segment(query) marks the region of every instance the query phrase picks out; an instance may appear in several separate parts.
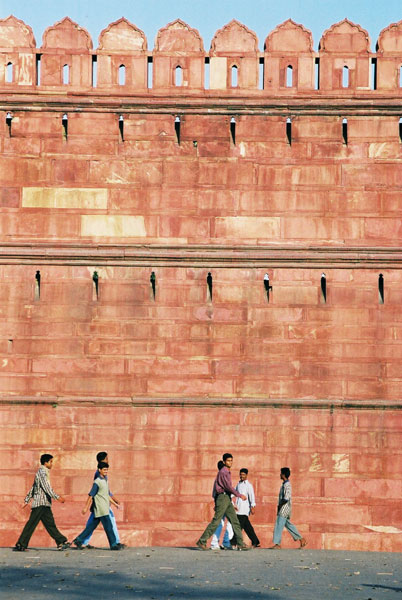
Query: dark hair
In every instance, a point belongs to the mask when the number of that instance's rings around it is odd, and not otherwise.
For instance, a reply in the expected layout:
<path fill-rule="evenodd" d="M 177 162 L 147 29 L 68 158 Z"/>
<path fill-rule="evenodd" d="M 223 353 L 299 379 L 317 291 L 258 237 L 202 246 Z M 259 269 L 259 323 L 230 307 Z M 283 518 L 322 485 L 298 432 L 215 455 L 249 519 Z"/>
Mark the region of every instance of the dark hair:
<path fill-rule="evenodd" d="M 282 474 L 288 479 L 290 476 L 291 472 L 289 468 L 288 467 L 284 467 L 282 468 L 281 469 L 281 474 Z"/>
<path fill-rule="evenodd" d="M 98 470 L 105 468 L 109 468 L 109 464 L 103 461 L 100 461 L 97 466 Z"/>
<path fill-rule="evenodd" d="M 218 471 L 219 470 L 221 470 L 223 468 L 224 464 L 225 463 L 221 460 L 219 460 L 217 464 Z"/>
<path fill-rule="evenodd" d="M 222 457 L 222 459 L 224 462 L 229 458 L 233 458 L 232 454 L 228 453 L 224 453 Z"/>
<path fill-rule="evenodd" d="M 98 463 L 102 461 L 106 458 L 107 454 L 107 452 L 101 451 L 103 452 L 98 452 L 98 455 L 97 453 L 96 457 Z"/>
<path fill-rule="evenodd" d="M 248 469 L 246 468 L 241 468 L 240 471 L 240 473 L 243 473 L 248 474 Z"/>
<path fill-rule="evenodd" d="M 43 465 L 51 460 L 54 457 L 50 454 L 43 454 L 42 456 L 41 454 L 40 461 L 41 465 Z"/>

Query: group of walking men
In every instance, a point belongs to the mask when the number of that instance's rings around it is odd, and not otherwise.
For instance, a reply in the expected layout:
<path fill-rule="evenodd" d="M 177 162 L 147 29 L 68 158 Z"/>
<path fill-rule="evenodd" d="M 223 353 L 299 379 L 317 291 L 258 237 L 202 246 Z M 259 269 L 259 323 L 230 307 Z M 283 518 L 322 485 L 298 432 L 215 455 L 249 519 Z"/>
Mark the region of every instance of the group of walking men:
<path fill-rule="evenodd" d="M 15 546 L 14 551 L 25 551 L 38 524 L 42 522 L 46 530 L 55 541 L 59 550 L 65 550 L 73 544 L 79 549 L 88 548 L 94 548 L 89 543 L 92 534 L 101 522 L 106 533 L 111 551 L 124 549 L 125 545 L 121 544 L 114 515 L 110 503 L 117 507 L 121 504 L 109 489 L 107 477 L 109 467 L 107 452 L 98 452 L 97 457 L 97 470 L 95 471 L 93 483 L 88 495 L 87 501 L 82 511 L 83 516 L 90 508 L 90 515 L 84 529 L 72 542 L 68 542 L 66 537 L 57 528 L 51 508 L 52 499 L 65 503 L 64 497 L 57 494 L 51 486 L 49 477 L 53 464 L 53 456 L 49 454 L 43 454 L 40 458 L 41 465 L 35 476 L 34 482 L 24 501 L 23 507 L 24 509 L 32 499 L 31 514 Z"/>
<path fill-rule="evenodd" d="M 55 540 L 58 549 L 63 550 L 74 544 L 77 549 L 92 548 L 89 542 L 93 532 L 101 522 L 106 534 L 111 550 L 121 550 L 126 547 L 120 541 L 115 518 L 110 504 L 118 508 L 120 503 L 110 490 L 107 477 L 109 466 L 107 452 L 98 452 L 97 457 L 97 467 L 92 485 L 82 512 L 83 516 L 90 508 L 90 516 L 83 531 L 71 542 L 57 529 L 51 508 L 52 499 L 65 503 L 64 497 L 56 494 L 51 486 L 49 477 L 53 464 L 53 455 L 43 454 L 40 459 L 41 465 L 35 476 L 34 482 L 24 501 L 24 509 L 32 499 L 31 514 L 14 548 L 15 551 L 25 551 L 38 524 L 42 522 L 49 535 Z M 240 469 L 240 479 L 235 488 L 232 484 L 231 471 L 234 456 L 226 452 L 218 463 L 218 473 L 213 484 L 214 516 L 196 544 L 200 549 L 207 550 L 207 540 L 212 537 L 211 549 L 229 549 L 248 550 L 252 547 L 259 548 L 260 542 L 249 519 L 249 514 L 254 515 L 256 503 L 253 486 L 248 480 L 248 469 L 244 468 Z M 272 549 L 280 549 L 282 533 L 284 528 L 288 530 L 295 541 L 299 541 L 300 548 L 304 547 L 307 541 L 290 521 L 291 511 L 291 498 L 290 469 L 284 466 L 280 475 L 282 484 L 279 495 L 278 508 Z M 220 535 L 226 519 L 228 521 L 222 547 L 219 544 Z M 247 546 L 243 539 L 242 530 L 244 530 L 251 541 L 251 546 Z"/>
<path fill-rule="evenodd" d="M 218 473 L 214 482 L 212 495 L 214 500 L 214 516 L 199 539 L 195 544 L 202 550 L 208 550 L 207 541 L 212 536 L 211 549 L 231 549 L 235 547 L 239 550 L 247 550 L 260 547 L 260 542 L 249 519 L 249 514 L 254 514 L 256 505 L 253 486 L 248 480 L 248 469 L 242 468 L 239 473 L 240 479 L 235 488 L 232 484 L 231 471 L 233 463 L 233 456 L 226 452 L 218 463 Z M 295 525 L 290 522 L 291 510 L 291 496 L 290 471 L 289 467 L 282 467 L 280 474 L 282 482 L 279 494 L 278 507 L 273 539 L 274 545 L 269 549 L 280 549 L 283 529 L 287 529 L 294 540 L 299 542 L 299 547 L 302 548 L 307 544 L 307 540 L 299 533 Z M 230 547 L 228 543 L 229 535 L 225 534 L 222 547 L 217 544 L 224 522 L 227 518 L 227 530 L 233 530 L 233 535 L 230 540 Z M 251 546 L 247 546 L 243 539 L 242 530 L 245 531 L 251 542 Z M 235 504 L 231 501 L 235 497 Z"/>

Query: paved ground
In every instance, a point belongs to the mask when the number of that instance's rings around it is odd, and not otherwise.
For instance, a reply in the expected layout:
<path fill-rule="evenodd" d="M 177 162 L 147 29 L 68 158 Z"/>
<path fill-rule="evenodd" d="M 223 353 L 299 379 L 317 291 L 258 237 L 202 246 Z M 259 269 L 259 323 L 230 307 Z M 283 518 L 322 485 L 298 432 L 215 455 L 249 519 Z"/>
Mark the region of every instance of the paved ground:
<path fill-rule="evenodd" d="M 194 600 L 260 599 L 279 600 L 361 600 L 402 599 L 402 571 L 401 554 L 304 550 L 289 550 L 273 551 L 262 549 L 245 552 L 230 551 L 206 552 L 193 548 L 131 548 L 117 553 L 102 549 L 81 551 L 71 550 L 60 552 L 53 549 L 33 549 L 25 553 L 16 553 L 4 548 L 0 550 L 0 600 L 55 600 L 91 600 L 108 598 L 148 600 L 176 600 L 188 598 Z"/>

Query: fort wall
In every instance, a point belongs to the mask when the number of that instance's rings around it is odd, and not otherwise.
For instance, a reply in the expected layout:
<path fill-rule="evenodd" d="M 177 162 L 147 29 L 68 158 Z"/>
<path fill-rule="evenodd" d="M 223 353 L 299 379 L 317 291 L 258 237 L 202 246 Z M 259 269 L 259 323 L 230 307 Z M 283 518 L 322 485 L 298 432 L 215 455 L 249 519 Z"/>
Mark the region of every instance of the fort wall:
<path fill-rule="evenodd" d="M 96 451 L 106 448 L 110 453 L 112 490 L 124 501 L 118 518 L 123 540 L 133 545 L 192 545 L 211 515 L 210 497 L 216 462 L 224 450 L 235 455 L 234 478 L 239 467 L 247 466 L 257 492 L 258 510 L 254 521 L 264 545 L 271 540 L 281 465 L 291 466 L 295 498 L 294 519 L 313 548 L 400 551 L 402 464 L 401 460 L 402 254 L 401 204 L 402 114 L 402 21 L 382 30 L 374 52 L 365 29 L 346 20 L 326 30 L 315 52 L 310 31 L 288 20 L 268 34 L 262 51 L 255 33 L 234 20 L 216 33 L 207 52 L 198 31 L 178 19 L 160 30 L 151 51 L 143 31 L 123 18 L 102 30 L 96 50 L 88 33 L 67 17 L 46 30 L 39 48 L 28 25 L 11 16 L 0 22 L 0 441 L 2 485 L 0 544 L 13 544 L 26 516 L 18 507 L 31 481 L 39 454 L 49 451 L 57 456 L 52 478 L 55 488 L 67 495 L 68 503 L 54 507 L 61 529 L 76 535 L 82 524 L 80 513 L 91 480 Z M 48 544 L 45 533 L 38 530 L 32 543 Z"/>

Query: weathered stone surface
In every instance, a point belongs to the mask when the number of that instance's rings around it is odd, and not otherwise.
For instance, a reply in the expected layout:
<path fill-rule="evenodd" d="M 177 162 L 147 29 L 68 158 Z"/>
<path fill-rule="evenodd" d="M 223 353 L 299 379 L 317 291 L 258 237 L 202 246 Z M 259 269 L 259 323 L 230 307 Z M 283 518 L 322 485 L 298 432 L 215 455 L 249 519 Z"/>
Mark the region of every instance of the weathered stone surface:
<path fill-rule="evenodd" d="M 248 465 L 260 508 L 255 518 L 264 544 L 270 543 L 281 465 L 291 466 L 295 500 L 294 520 L 316 548 L 401 549 L 392 536 L 402 528 L 400 502 L 402 474 L 401 435 L 402 277 L 400 78 L 401 22 L 382 30 L 376 52 L 371 53 L 367 31 L 345 19 L 326 30 L 316 53 L 310 31 L 288 19 L 267 35 L 263 54 L 253 31 L 234 20 L 217 32 L 207 53 L 198 31 L 179 19 L 160 29 L 150 53 L 142 30 L 122 18 L 102 30 L 96 52 L 87 32 L 67 17 L 46 30 L 40 52 L 29 27 L 12 16 L 0 21 L 0 91 L 3 109 L 0 121 L 0 444 L 4 523 L 0 543 L 13 544 L 24 519 L 13 508 L 29 487 L 39 454 L 48 450 L 57 456 L 53 483 L 71 502 L 58 515 L 61 528 L 80 523 L 77 506 L 89 489 L 96 452 L 104 447 L 110 452 L 113 487 L 125 503 L 119 519 L 124 541 L 139 544 L 188 544 L 210 516 L 210 493 L 217 460 L 225 450 L 234 452 L 236 468 Z M 377 90 L 371 82 L 373 57 L 377 59 Z M 206 58 L 210 61 L 209 90 L 204 87 Z M 147 68 L 153 60 L 153 88 Z M 41 53 L 39 81 L 35 55 Z M 38 543 L 48 543 L 38 531 Z"/>

